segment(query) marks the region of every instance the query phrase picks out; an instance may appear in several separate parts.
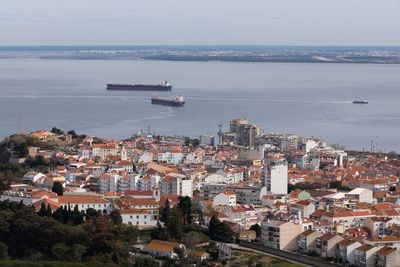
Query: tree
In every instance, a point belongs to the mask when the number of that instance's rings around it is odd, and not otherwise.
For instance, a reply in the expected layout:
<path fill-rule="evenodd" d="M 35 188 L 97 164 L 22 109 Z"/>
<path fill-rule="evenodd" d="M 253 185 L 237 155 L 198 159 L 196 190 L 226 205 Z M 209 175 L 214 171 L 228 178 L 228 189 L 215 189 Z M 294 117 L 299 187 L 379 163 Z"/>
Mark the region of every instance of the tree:
<path fill-rule="evenodd" d="M 38 213 L 39 216 L 44 217 L 42 216 L 47 216 L 47 210 L 46 206 L 44 202 L 42 202 L 41 207 Z"/>
<path fill-rule="evenodd" d="M 110 218 L 113 223 L 118 226 L 120 226 L 122 223 L 122 218 L 120 212 L 117 210 L 113 210 L 110 214 Z"/>
<path fill-rule="evenodd" d="M 259 224 L 255 224 L 251 226 L 250 229 L 250 230 L 254 230 L 256 233 L 256 237 L 259 238 L 261 237 L 261 228 Z"/>
<path fill-rule="evenodd" d="M 49 204 L 47 206 L 47 216 L 51 216 L 52 214 L 52 210 Z"/>
<path fill-rule="evenodd" d="M 211 219 L 209 225 L 209 235 L 211 239 L 218 241 L 230 243 L 234 242 L 234 233 L 232 229 L 225 223 L 224 222 L 220 222 L 218 218 L 214 215 Z"/>
<path fill-rule="evenodd" d="M 349 187 L 343 186 L 341 181 L 334 181 L 329 183 L 329 188 L 335 188 L 340 191 L 350 191 L 351 189 Z"/>
<path fill-rule="evenodd" d="M 176 238 L 174 239 L 178 240 L 181 238 L 183 231 L 183 227 L 182 223 L 183 217 L 181 210 L 177 207 L 173 207 L 175 208 L 171 209 L 170 215 L 167 219 L 166 226 L 168 232 L 171 237 L 172 238 Z"/>
<path fill-rule="evenodd" d="M 74 225 L 78 225 L 83 223 L 84 213 L 81 213 L 79 210 L 78 205 L 75 205 L 73 210 L 74 211 L 70 212 L 69 216 L 71 219 Z"/>
<path fill-rule="evenodd" d="M 1 242 L 0 243 L 0 260 L 7 259 L 8 257 L 8 247 L 5 243 Z"/>
<path fill-rule="evenodd" d="M 62 243 L 57 243 L 59 244 L 56 244 L 52 247 L 51 252 L 55 259 L 60 260 L 65 260 L 69 259 L 67 258 L 69 254 L 69 247 Z"/>
<path fill-rule="evenodd" d="M 136 267 L 155 267 L 159 266 L 155 260 L 151 257 L 137 257 L 136 259 L 135 257 L 135 262 L 133 266 Z"/>
<path fill-rule="evenodd" d="M 55 182 L 53 183 L 52 192 L 53 192 L 57 194 L 58 196 L 62 196 L 63 194 L 63 187 L 61 183 L 59 182 Z"/>
<path fill-rule="evenodd" d="M 170 238 L 170 236 L 166 228 L 161 225 L 160 221 L 158 221 L 156 227 L 151 231 L 151 235 L 152 239 L 165 240 L 169 240 Z"/>
<path fill-rule="evenodd" d="M 166 223 L 168 218 L 169 218 L 170 214 L 170 210 L 171 210 L 169 201 L 170 200 L 166 199 L 165 204 L 162 208 L 161 206 L 159 213 L 160 213 L 160 221 L 164 223 Z"/>
<path fill-rule="evenodd" d="M 129 226 L 124 228 L 123 233 L 124 240 L 130 244 L 132 244 L 137 243 L 140 237 L 140 232 L 137 226 Z"/>
<path fill-rule="evenodd" d="M 85 252 L 86 251 L 86 247 L 83 245 L 79 244 L 75 244 L 72 246 L 71 253 L 73 261 L 77 262 L 81 262 L 82 260 L 82 256 Z"/>
<path fill-rule="evenodd" d="M 51 130 L 52 133 L 59 135 L 63 135 L 64 133 L 62 130 L 56 127 L 53 127 Z"/>
<path fill-rule="evenodd" d="M 100 215 L 101 217 L 101 212 L 98 211 L 92 208 L 88 208 L 87 210 L 86 208 L 86 219 L 90 219 L 99 217 Z"/>
<path fill-rule="evenodd" d="M 296 186 L 292 184 L 289 183 L 288 186 L 288 193 L 289 193 L 295 190 L 296 188 Z"/>
<path fill-rule="evenodd" d="M 179 197 L 179 201 L 178 206 L 182 213 L 183 214 L 184 224 L 190 224 L 192 220 L 192 201 L 190 197 L 186 196 L 184 197 Z"/>
<path fill-rule="evenodd" d="M 66 133 L 71 135 L 73 139 L 77 138 L 77 136 L 78 136 L 74 130 L 71 130 Z"/>
<path fill-rule="evenodd" d="M 30 157 L 27 158 L 25 162 L 25 164 L 26 164 L 31 168 L 47 167 L 49 165 L 45 158 L 41 155 L 36 155 L 34 158 Z"/>
<path fill-rule="evenodd" d="M 194 249 L 197 245 L 208 242 L 209 241 L 209 237 L 199 232 L 194 231 L 190 231 L 192 232 L 186 233 L 182 236 L 181 242 L 189 249 Z"/>
<path fill-rule="evenodd" d="M 391 159 L 395 159 L 398 158 L 398 155 L 396 151 L 391 151 L 388 153 L 388 157 Z"/>
<path fill-rule="evenodd" d="M 96 218 L 100 216 L 101 216 L 101 212 L 98 211 L 92 208 L 88 208 L 87 210 L 86 208 L 86 212 L 85 215 L 87 220 Z"/>
<path fill-rule="evenodd" d="M 64 209 L 65 208 L 61 207 L 59 208 L 52 213 L 52 217 L 59 222 L 64 222 Z"/>

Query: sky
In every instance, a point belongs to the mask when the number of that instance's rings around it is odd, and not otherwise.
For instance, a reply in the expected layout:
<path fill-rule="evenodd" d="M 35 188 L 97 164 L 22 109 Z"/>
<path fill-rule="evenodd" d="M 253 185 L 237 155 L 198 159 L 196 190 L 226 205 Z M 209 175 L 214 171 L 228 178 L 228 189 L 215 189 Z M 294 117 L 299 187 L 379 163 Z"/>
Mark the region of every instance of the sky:
<path fill-rule="evenodd" d="M 400 46 L 400 0 L 227 0 L 51 0 L 2 0 L 0 4 L 0 45 L 377 45 Z"/>

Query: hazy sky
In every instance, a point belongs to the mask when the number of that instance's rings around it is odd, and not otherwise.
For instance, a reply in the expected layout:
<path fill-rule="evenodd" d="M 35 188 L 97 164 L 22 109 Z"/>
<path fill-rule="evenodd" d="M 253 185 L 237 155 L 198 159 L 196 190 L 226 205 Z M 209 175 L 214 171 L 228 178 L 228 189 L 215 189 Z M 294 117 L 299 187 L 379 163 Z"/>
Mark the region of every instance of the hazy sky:
<path fill-rule="evenodd" d="M 0 45 L 21 45 L 42 44 L 46 45 L 93 44 L 102 45 L 106 44 L 137 45 L 217 44 L 294 45 L 400 45 L 400 0 L 222 0 L 53 0 L 1 0 L 0 5 Z"/>

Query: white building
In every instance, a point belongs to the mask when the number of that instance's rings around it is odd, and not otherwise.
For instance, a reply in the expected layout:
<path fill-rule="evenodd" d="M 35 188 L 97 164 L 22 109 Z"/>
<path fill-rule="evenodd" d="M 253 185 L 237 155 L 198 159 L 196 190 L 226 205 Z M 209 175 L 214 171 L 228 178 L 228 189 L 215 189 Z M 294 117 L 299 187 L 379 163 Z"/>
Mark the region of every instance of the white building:
<path fill-rule="evenodd" d="M 156 227 L 157 223 L 157 221 L 151 213 L 150 211 L 141 209 L 128 208 L 124 208 L 119 210 L 120 214 L 121 214 L 122 220 L 123 223 L 128 225 L 137 226 L 139 229 L 152 228 Z"/>
<path fill-rule="evenodd" d="M 158 161 L 161 162 L 165 162 L 169 164 L 178 164 L 182 162 L 184 157 L 183 153 L 182 153 L 178 151 L 165 151 L 167 152 L 159 153 L 158 154 Z"/>
<path fill-rule="evenodd" d="M 344 239 L 337 244 L 336 252 L 338 261 L 341 263 L 348 264 L 351 266 L 353 266 L 355 262 L 355 250 L 363 244 L 353 240 Z"/>
<path fill-rule="evenodd" d="M 216 143 L 215 142 L 216 138 L 215 140 L 215 135 L 203 134 L 201 134 L 199 140 L 201 145 L 215 146 Z"/>
<path fill-rule="evenodd" d="M 157 240 L 153 239 L 150 243 L 145 246 L 144 247 L 142 251 L 145 253 L 158 257 L 161 257 L 173 259 L 178 257 L 178 256 L 174 250 L 176 248 L 180 248 L 184 250 L 186 249 L 185 246 L 179 243 Z"/>
<path fill-rule="evenodd" d="M 38 172 L 29 172 L 27 173 L 23 176 L 23 181 L 25 182 L 29 182 L 34 183 L 38 181 L 40 179 L 47 176 L 42 173 Z"/>
<path fill-rule="evenodd" d="M 183 175 L 175 174 L 169 174 L 161 179 L 160 183 L 161 195 L 174 195 L 187 196 L 192 197 L 193 195 L 193 184 L 192 180 L 187 178 Z"/>
<path fill-rule="evenodd" d="M 213 207 L 218 206 L 235 206 L 236 204 L 236 194 L 232 192 L 227 192 L 223 193 L 220 193 L 215 196 L 213 200 Z"/>
<path fill-rule="evenodd" d="M 207 184 L 223 183 L 226 184 L 228 180 L 227 177 L 219 174 L 211 174 L 204 178 L 204 183 Z"/>
<path fill-rule="evenodd" d="M 113 210 L 113 204 L 108 201 L 104 198 L 96 195 L 64 195 L 62 196 L 58 196 L 58 203 L 63 207 L 68 209 L 68 205 L 71 209 L 74 209 L 76 205 L 77 206 L 79 211 L 85 211 L 90 208 L 97 210 L 97 211 L 109 213 Z"/>
<path fill-rule="evenodd" d="M 140 191 L 151 191 L 154 186 L 159 185 L 161 178 L 159 175 L 155 174 L 153 175 L 147 175 L 138 179 L 137 184 L 137 190 Z"/>
<path fill-rule="evenodd" d="M 108 144 L 93 144 L 92 147 L 92 154 L 95 158 L 97 156 L 104 159 L 110 156 L 117 156 L 120 150 L 116 144 L 110 143 Z"/>
<path fill-rule="evenodd" d="M 288 165 L 287 161 L 283 158 L 279 158 L 275 159 L 266 159 L 264 167 L 264 183 L 267 188 L 267 191 L 276 194 L 286 194 L 288 193 L 287 189 L 288 185 Z"/>
<path fill-rule="evenodd" d="M 263 196 L 267 194 L 267 189 L 266 187 L 256 186 L 246 186 L 242 187 L 238 186 L 229 186 L 225 189 L 232 192 L 236 194 L 237 203 L 244 204 L 257 204 L 257 205 L 261 204 L 261 200 Z"/>
<path fill-rule="evenodd" d="M 365 188 L 356 188 L 351 191 L 345 194 L 346 197 L 350 197 L 356 199 L 358 203 L 359 202 L 369 203 L 373 203 L 374 199 L 373 198 L 373 194 L 372 190 Z"/>
<path fill-rule="evenodd" d="M 9 191 L 5 191 L 1 194 L 0 195 L 0 201 L 5 201 L 7 200 L 13 202 L 18 202 L 18 203 L 22 201 L 22 203 L 28 206 L 32 205 L 32 200 L 31 195 L 23 192 Z"/>
<path fill-rule="evenodd" d="M 153 161 L 153 154 L 151 153 L 144 153 L 141 155 L 140 156 L 138 160 L 139 163 L 149 163 Z"/>

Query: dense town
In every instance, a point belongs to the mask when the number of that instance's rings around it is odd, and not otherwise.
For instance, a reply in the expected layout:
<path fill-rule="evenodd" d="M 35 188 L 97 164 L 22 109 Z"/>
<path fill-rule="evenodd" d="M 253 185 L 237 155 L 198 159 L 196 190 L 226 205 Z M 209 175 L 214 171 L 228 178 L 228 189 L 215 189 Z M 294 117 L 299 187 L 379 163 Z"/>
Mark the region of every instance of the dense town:
<path fill-rule="evenodd" d="M 320 139 L 289 134 L 267 133 L 244 118 L 230 120 L 229 131 L 202 135 L 195 139 L 179 137 L 155 136 L 150 132 L 137 134 L 126 140 L 114 140 L 77 134 L 73 131 L 65 132 L 57 128 L 13 135 L 4 139 L 0 145 L 0 204 L 0 212 L 14 215 L 0 216 L 0 258 L 24 259 L 23 251 L 14 251 L 17 242 L 11 234 L 23 227 L 18 225 L 18 212 L 32 210 L 42 218 L 48 217 L 71 227 L 80 227 L 86 231 L 98 228 L 102 218 L 110 218 L 112 227 L 119 225 L 124 237 L 131 230 L 131 239 L 122 241 L 129 246 L 126 257 L 133 266 L 199 266 L 280 266 L 250 258 L 248 262 L 234 263 L 239 251 L 259 251 L 288 260 L 283 266 L 299 263 L 311 266 L 399 266 L 400 256 L 400 189 L 399 185 L 400 162 L 396 152 L 384 153 L 345 151 Z M 33 246 L 26 248 L 31 260 L 46 259 L 80 262 L 86 260 L 121 264 L 117 259 L 118 248 L 115 244 L 101 253 L 110 257 L 99 258 L 100 252 L 91 251 L 89 244 L 79 247 L 70 241 L 58 241 L 41 251 Z M 75 255 L 66 260 L 65 254 Z M 21 234 L 29 237 L 30 232 Z M 1 229 L 7 225 L 7 232 Z"/>
<path fill-rule="evenodd" d="M 188 46 L 156 46 L 152 47 L 134 46 L 98 47 L 74 46 L 70 46 L 68 50 L 57 49 L 47 50 L 45 48 L 31 47 L 16 50 L 11 47 L 0 48 L 0 59 L 30 58 L 49 59 L 96 59 L 94 60 L 115 59 L 165 60 L 180 61 L 215 61 L 238 62 L 282 62 L 347 63 L 400 64 L 400 50 L 396 47 L 383 46 L 371 47 L 367 50 L 362 47 L 330 47 L 329 49 L 325 47 L 311 46 L 290 47 L 284 46 Z"/>

